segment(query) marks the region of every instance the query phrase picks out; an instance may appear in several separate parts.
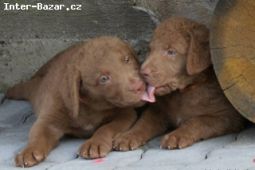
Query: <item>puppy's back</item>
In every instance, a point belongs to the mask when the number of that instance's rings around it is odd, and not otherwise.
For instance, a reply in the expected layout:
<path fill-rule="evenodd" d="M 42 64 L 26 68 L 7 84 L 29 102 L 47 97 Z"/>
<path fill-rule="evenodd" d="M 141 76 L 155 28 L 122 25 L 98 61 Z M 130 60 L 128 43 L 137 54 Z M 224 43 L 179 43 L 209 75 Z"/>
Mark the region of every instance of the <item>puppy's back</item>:
<path fill-rule="evenodd" d="M 67 65 L 74 55 L 84 44 L 84 42 L 82 42 L 72 46 L 61 52 L 56 55 L 45 64 L 33 75 L 31 79 L 24 82 L 19 83 L 8 89 L 5 95 L 7 98 L 19 100 L 26 100 L 33 101 L 34 97 L 37 93 L 39 87 L 41 83 L 46 76 L 50 76 L 54 78 L 56 70 L 63 69 Z"/>

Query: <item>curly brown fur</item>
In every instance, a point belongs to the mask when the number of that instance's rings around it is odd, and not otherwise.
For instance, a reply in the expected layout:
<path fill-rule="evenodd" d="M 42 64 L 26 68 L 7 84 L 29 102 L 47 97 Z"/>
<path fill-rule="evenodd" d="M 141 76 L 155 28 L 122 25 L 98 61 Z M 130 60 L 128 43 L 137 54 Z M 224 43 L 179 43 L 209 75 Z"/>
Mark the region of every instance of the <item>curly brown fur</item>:
<path fill-rule="evenodd" d="M 150 108 L 144 113 L 132 129 L 119 136 L 114 142 L 114 147 L 118 150 L 128 150 L 137 148 L 153 137 L 161 134 L 169 128 L 174 129 L 164 136 L 161 142 L 161 147 L 168 149 L 183 148 L 191 145 L 197 141 L 240 131 L 244 126 L 244 120 L 228 101 L 222 91 L 213 70 L 210 58 L 209 41 L 209 30 L 203 25 L 189 19 L 177 17 L 173 17 L 168 19 L 160 24 L 156 29 L 150 44 L 150 53 L 146 60 L 142 65 L 141 72 L 149 85 L 155 87 L 155 93 L 160 96 L 155 104 L 151 104 Z"/>

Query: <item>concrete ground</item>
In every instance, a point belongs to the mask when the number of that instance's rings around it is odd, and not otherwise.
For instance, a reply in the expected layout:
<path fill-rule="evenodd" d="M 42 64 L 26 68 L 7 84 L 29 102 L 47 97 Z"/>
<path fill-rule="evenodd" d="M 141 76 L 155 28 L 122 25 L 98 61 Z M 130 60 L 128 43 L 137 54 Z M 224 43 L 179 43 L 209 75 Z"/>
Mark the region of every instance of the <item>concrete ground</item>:
<path fill-rule="evenodd" d="M 85 139 L 67 138 L 63 139 L 58 147 L 52 151 L 46 160 L 42 163 L 29 169 L 44 170 L 76 170 L 84 169 L 91 170 L 96 170 L 100 169 L 105 170 L 131 169 L 144 170 L 162 169 L 171 170 L 250 170 L 255 169 L 255 127 L 250 127 L 237 134 L 232 134 L 204 141 L 197 143 L 190 147 L 180 150 L 161 150 L 159 147 L 160 138 L 156 138 L 143 147 L 135 151 L 123 152 L 111 152 L 106 158 L 94 160 L 86 160 L 76 157 L 76 152 Z M 14 166 L 14 156 L 27 144 L 28 133 L 31 126 L 35 119 L 29 103 L 24 101 L 15 101 L 7 100 L 2 104 L 0 106 L 0 170 L 8 170 L 21 169 Z"/>

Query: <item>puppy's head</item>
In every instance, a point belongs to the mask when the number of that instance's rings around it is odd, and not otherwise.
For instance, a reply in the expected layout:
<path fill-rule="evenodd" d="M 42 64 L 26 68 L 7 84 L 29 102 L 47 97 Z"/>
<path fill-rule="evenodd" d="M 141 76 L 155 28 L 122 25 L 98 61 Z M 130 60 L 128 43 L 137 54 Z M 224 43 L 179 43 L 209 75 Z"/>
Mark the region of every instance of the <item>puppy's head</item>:
<path fill-rule="evenodd" d="M 159 25 L 156 29 L 153 36 L 152 40 L 150 44 L 150 53 L 143 65 L 142 64 L 141 72 L 148 83 L 150 88 L 155 88 L 155 93 L 158 95 L 163 95 L 169 93 L 174 90 L 178 89 L 182 89 L 186 87 L 190 82 L 194 76 L 206 69 L 211 63 L 210 59 L 209 46 L 209 30 L 205 26 L 190 20 L 183 18 L 170 18 Z"/>
<path fill-rule="evenodd" d="M 70 91 L 69 98 L 71 100 L 66 102 L 71 104 L 70 108 L 74 108 L 74 112 L 78 113 L 79 107 L 79 102 L 82 102 L 88 106 L 98 110 L 107 109 L 114 107 L 124 107 L 137 106 L 143 104 L 142 100 L 142 96 L 145 92 L 145 84 L 140 77 L 139 72 L 139 66 L 135 56 L 134 51 L 130 48 L 128 44 L 117 38 L 111 37 L 101 37 L 92 39 L 80 46 L 75 55 L 73 63 L 69 64 L 67 68 L 69 71 L 67 84 L 69 84 L 66 91 Z"/>

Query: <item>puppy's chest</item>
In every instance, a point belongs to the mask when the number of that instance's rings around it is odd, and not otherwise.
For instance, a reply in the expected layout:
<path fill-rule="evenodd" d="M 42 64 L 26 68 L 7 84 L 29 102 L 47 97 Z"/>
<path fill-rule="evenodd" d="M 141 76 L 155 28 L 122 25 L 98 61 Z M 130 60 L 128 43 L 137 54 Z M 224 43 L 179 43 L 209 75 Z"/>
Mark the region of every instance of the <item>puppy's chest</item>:
<path fill-rule="evenodd" d="M 76 126 L 86 131 L 90 131 L 95 129 L 102 121 L 103 120 L 103 116 L 95 113 L 96 114 L 90 113 L 81 113 L 78 118 L 74 123 Z"/>
<path fill-rule="evenodd" d="M 163 103 L 161 106 L 161 110 L 162 108 L 164 112 L 166 112 L 168 116 L 170 121 L 173 125 L 177 126 L 188 119 L 189 119 L 196 116 L 207 114 L 211 112 L 216 99 L 215 99 L 208 93 L 202 90 L 193 90 L 195 91 L 184 92 L 184 93 L 180 92 L 176 92 L 167 96 L 163 98 Z"/>
<path fill-rule="evenodd" d="M 110 116 L 109 114 L 102 112 L 91 111 L 85 110 L 81 110 L 80 114 L 79 115 L 77 119 L 72 120 L 71 125 L 71 133 L 76 136 L 88 136 L 92 135 L 92 133 L 104 123 L 107 121 Z"/>

